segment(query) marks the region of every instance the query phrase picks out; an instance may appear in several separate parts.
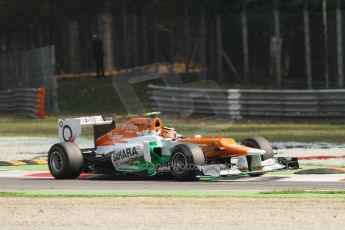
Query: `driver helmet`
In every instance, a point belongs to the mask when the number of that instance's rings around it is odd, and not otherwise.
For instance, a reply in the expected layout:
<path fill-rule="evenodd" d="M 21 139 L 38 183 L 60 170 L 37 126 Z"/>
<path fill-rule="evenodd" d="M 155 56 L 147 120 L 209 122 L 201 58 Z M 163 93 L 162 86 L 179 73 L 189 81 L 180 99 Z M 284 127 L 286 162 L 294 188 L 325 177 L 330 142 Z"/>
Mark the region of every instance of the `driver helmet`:
<path fill-rule="evenodd" d="M 176 139 L 176 133 L 174 129 L 175 128 L 169 127 L 163 127 L 163 128 L 161 132 L 161 133 L 164 138 L 175 139 Z"/>

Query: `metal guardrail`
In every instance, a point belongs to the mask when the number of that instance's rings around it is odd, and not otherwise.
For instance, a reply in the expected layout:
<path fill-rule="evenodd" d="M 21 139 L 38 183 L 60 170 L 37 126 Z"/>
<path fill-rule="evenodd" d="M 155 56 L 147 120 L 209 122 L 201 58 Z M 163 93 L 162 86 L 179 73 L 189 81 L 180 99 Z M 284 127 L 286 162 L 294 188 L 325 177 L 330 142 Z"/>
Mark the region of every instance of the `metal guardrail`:
<path fill-rule="evenodd" d="M 58 113 L 57 88 L 57 84 L 55 74 L 55 46 L 49 46 L 30 50 L 7 53 L 0 53 L 0 90 L 45 87 L 47 91 L 46 98 L 46 104 L 47 110 L 51 113 Z"/>
<path fill-rule="evenodd" d="M 36 88 L 38 89 L 30 88 L 24 88 L 22 89 L 6 90 L 0 91 L 0 112 L 9 112 L 21 114 L 25 115 L 32 118 L 45 118 L 45 102 L 46 88 Z"/>
<path fill-rule="evenodd" d="M 190 88 L 182 87 L 170 87 L 153 85 L 149 85 L 148 88 L 150 105 L 151 109 L 158 110 L 169 113 L 177 113 L 182 115 L 186 113 L 191 114 L 203 114 L 208 115 L 212 114 L 223 115 L 228 115 L 235 118 L 248 117 L 315 117 L 326 117 L 341 118 L 345 117 L 345 89 L 331 90 L 267 90 L 211 89 Z"/>

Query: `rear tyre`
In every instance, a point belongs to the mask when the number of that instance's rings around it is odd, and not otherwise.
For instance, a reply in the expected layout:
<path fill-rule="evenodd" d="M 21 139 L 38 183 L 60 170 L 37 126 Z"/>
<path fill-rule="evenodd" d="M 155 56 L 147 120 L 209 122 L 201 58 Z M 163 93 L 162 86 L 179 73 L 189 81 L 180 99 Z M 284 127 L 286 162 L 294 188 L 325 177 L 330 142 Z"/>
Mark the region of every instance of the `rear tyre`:
<path fill-rule="evenodd" d="M 73 179 L 78 177 L 82 171 L 83 167 L 83 157 L 81 151 L 77 145 L 73 143 L 67 142 L 63 142 L 65 143 L 60 143 L 53 145 L 50 149 L 48 153 L 48 164 L 50 172 L 56 179 Z"/>
<path fill-rule="evenodd" d="M 197 165 L 203 165 L 205 162 L 204 154 L 203 153 L 199 146 L 189 143 L 185 143 L 181 144 L 175 146 L 172 150 L 171 155 L 171 164 L 170 169 L 171 173 L 175 179 L 183 181 L 191 181 L 196 180 L 197 172 Z"/>
<path fill-rule="evenodd" d="M 268 140 L 262 137 L 251 137 L 253 138 L 248 138 L 244 140 L 243 140 L 241 144 L 248 147 L 260 149 L 264 150 L 267 152 L 263 155 L 261 155 L 261 160 L 266 160 L 272 158 L 274 154 L 272 149 L 271 144 Z M 252 157 L 250 156 L 245 157 L 247 158 L 249 168 L 251 168 L 251 163 Z M 252 173 L 248 175 L 255 177 L 263 175 L 263 173 Z"/>

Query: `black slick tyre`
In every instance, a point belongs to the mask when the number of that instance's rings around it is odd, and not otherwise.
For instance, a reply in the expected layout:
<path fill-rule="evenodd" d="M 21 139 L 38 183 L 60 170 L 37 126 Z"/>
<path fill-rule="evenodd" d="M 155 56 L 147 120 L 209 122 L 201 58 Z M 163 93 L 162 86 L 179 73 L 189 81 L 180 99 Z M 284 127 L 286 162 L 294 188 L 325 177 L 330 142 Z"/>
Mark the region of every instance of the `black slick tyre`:
<path fill-rule="evenodd" d="M 260 149 L 265 150 L 266 152 L 265 154 L 261 156 L 262 160 L 266 160 L 272 158 L 273 158 L 274 153 L 270 142 L 266 139 L 262 137 L 250 137 L 252 138 L 248 138 L 242 141 L 241 144 L 248 147 Z"/>
<path fill-rule="evenodd" d="M 67 142 L 62 143 L 57 143 L 51 147 L 48 153 L 48 166 L 51 174 L 57 179 L 72 179 L 76 178 L 81 174 L 83 167 L 83 157 L 81 151 L 77 145 L 73 143 Z"/>
<path fill-rule="evenodd" d="M 189 143 L 182 143 L 184 144 L 179 144 L 173 147 L 171 154 L 171 164 L 170 169 L 171 173 L 175 179 L 182 181 L 191 181 L 196 180 L 197 172 L 197 165 L 203 165 L 205 162 L 204 154 L 203 153 L 199 146 Z"/>
<path fill-rule="evenodd" d="M 261 160 L 266 160 L 272 158 L 274 154 L 273 151 L 271 144 L 268 140 L 262 137 L 250 137 L 252 138 L 248 138 L 242 141 L 241 144 L 248 147 L 260 149 L 264 150 L 267 152 L 263 155 L 261 155 Z M 249 168 L 251 168 L 251 163 L 252 157 L 250 156 L 246 156 Z M 263 175 L 263 173 L 252 173 L 248 175 L 255 177 Z"/>

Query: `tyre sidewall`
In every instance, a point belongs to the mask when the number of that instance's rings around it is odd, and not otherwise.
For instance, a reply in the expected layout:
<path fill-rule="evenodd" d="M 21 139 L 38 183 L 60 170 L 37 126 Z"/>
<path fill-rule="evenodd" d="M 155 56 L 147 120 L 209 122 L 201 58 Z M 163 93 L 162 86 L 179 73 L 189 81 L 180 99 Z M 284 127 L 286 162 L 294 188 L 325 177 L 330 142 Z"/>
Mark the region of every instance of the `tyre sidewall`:
<path fill-rule="evenodd" d="M 59 143 L 52 146 L 48 153 L 48 166 L 51 173 L 56 179 L 73 179 L 79 176 L 82 170 L 83 166 L 83 159 L 82 154 L 78 146 L 73 143 Z M 63 160 L 62 168 L 59 172 L 55 172 L 52 167 L 51 164 L 51 157 L 54 152 L 59 152 Z"/>
<path fill-rule="evenodd" d="M 180 144 L 175 146 L 172 150 L 171 158 L 170 163 L 171 161 L 171 172 L 174 177 L 179 180 L 194 180 L 196 177 L 196 166 L 194 162 L 194 159 L 193 154 L 189 147 L 190 146 L 188 146 L 184 144 Z M 173 160 L 176 154 L 181 154 L 185 157 L 186 163 L 184 172 L 180 174 L 176 173 L 174 169 Z"/>
<path fill-rule="evenodd" d="M 242 145 L 254 148 L 265 150 L 266 152 L 265 154 L 261 155 L 261 159 L 264 160 L 270 159 L 273 158 L 274 153 L 273 152 L 273 148 L 272 150 L 271 144 L 268 140 L 262 137 L 251 137 L 253 138 L 248 138 L 242 141 L 241 143 Z"/>

